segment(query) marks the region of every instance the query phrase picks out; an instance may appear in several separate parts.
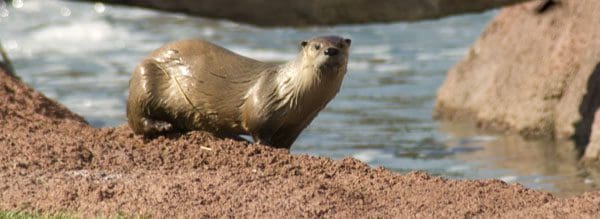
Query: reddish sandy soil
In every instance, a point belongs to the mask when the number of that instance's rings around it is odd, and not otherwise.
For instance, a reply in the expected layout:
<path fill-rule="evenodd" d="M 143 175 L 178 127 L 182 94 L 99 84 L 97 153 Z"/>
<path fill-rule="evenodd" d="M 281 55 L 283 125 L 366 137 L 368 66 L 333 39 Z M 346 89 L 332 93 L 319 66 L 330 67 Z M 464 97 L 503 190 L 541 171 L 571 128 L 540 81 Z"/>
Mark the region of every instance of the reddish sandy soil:
<path fill-rule="evenodd" d="M 0 198 L 0 209 L 49 212 L 64 211 L 85 215 L 149 215 L 157 217 L 228 216 L 255 217 L 394 217 L 407 216 L 428 217 L 554 217 L 592 217 L 600 215 L 600 192 L 588 193 L 569 199 L 556 198 L 549 194 L 494 180 L 450 180 L 421 173 L 397 174 L 382 168 L 373 169 L 361 162 L 350 158 L 337 161 L 326 158 L 290 155 L 287 151 L 225 139 L 218 139 L 207 133 L 195 132 L 146 140 L 134 135 L 127 126 L 98 129 L 91 127 L 80 117 L 54 101 L 48 99 L 0 70 Z"/>

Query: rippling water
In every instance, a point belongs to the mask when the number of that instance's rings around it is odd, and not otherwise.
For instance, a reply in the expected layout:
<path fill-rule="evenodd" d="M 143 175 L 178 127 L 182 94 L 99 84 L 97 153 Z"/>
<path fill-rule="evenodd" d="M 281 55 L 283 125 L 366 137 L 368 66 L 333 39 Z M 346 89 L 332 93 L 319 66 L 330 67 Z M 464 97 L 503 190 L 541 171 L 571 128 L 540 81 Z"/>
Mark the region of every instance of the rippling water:
<path fill-rule="evenodd" d="M 424 170 L 431 173 L 456 178 L 495 178 L 561 194 L 574 194 L 595 188 L 599 177 L 578 167 L 574 152 L 570 146 L 538 141 L 525 141 L 515 136 L 501 136 L 479 133 L 468 125 L 439 123 L 432 119 L 431 114 L 437 88 L 444 80 L 446 71 L 461 58 L 496 12 L 459 16 L 440 20 L 411 23 L 380 24 L 306 28 L 261 28 L 224 21 L 197 18 L 184 15 L 100 4 L 34 0 L 15 0 L 8 4 L 0 3 L 0 39 L 12 58 L 18 74 L 30 85 L 63 103 L 98 127 L 119 125 L 125 122 L 125 104 L 130 73 L 141 58 L 167 41 L 189 38 L 204 38 L 237 52 L 263 61 L 282 62 L 293 58 L 297 51 L 299 41 L 319 35 L 334 34 L 352 38 L 353 42 L 348 73 L 340 93 L 303 133 L 293 147 L 292 152 L 340 158 L 351 156 L 375 166 L 383 166 L 398 171 Z"/>

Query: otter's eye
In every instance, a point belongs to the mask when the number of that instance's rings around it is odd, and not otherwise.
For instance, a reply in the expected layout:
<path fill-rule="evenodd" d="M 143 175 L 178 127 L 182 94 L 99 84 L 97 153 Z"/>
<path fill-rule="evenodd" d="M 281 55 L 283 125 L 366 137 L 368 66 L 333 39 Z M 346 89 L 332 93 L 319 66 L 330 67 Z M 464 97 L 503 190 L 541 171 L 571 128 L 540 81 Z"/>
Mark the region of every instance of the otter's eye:
<path fill-rule="evenodd" d="M 320 45 L 316 45 L 313 47 L 317 50 L 321 49 L 320 48 Z"/>

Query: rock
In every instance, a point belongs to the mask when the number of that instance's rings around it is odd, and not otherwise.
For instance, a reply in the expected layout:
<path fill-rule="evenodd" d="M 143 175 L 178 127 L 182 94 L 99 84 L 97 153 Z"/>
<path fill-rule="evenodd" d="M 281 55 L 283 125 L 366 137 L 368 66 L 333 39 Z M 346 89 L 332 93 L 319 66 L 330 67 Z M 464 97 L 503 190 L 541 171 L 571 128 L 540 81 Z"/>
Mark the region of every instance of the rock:
<path fill-rule="evenodd" d="M 592 0 L 562 0 L 540 11 L 540 5 L 546 1 L 535 1 L 504 8 L 490 24 L 471 48 L 465 58 L 449 71 L 447 78 L 438 92 L 433 116 L 444 119 L 463 119 L 475 120 L 480 127 L 519 133 L 526 137 L 542 137 L 560 140 L 574 138 L 577 146 L 583 149 L 588 143 L 595 112 L 600 104 L 600 39 L 600 1 Z M 589 146 L 590 151 L 598 146 Z"/>
<path fill-rule="evenodd" d="M 247 23 L 263 26 L 292 26 L 325 25 L 401 21 L 410 21 L 435 18 L 456 14 L 472 12 L 479 12 L 489 9 L 525 1 L 527 0 L 433 0 L 424 1 L 420 0 L 404 0 L 400 1 L 390 0 L 309 0 L 300 1 L 294 0 L 279 0 L 275 1 L 253 0 L 205 0 L 201 1 L 187 0 L 173 0 L 169 1 L 157 0 L 103 0 L 102 2 L 143 7 L 175 12 L 181 12 L 211 18 L 223 18 L 238 22 Z"/>
<path fill-rule="evenodd" d="M 600 109 L 598 109 L 595 114 L 591 133 L 590 140 L 584 155 L 584 158 L 590 160 L 600 160 Z"/>

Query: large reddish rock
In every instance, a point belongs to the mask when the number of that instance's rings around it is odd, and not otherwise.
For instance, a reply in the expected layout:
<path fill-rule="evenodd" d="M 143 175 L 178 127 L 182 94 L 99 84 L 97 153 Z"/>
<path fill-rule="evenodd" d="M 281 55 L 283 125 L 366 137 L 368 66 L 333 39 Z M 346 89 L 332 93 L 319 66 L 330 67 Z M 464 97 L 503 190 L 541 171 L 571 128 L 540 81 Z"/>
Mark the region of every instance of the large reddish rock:
<path fill-rule="evenodd" d="M 595 114 L 593 123 L 592 130 L 589 143 L 585 151 L 584 158 L 591 161 L 596 161 L 600 160 L 600 109 L 597 109 Z M 596 163 L 600 163 L 600 162 L 593 162 Z"/>
<path fill-rule="evenodd" d="M 600 0 L 562 0 L 542 11 L 536 10 L 543 1 L 535 1 L 517 5 L 503 9 L 491 23 L 471 48 L 465 58 L 449 71 L 447 78 L 438 92 L 434 116 L 446 119 L 475 120 L 480 127 L 519 133 L 526 137 L 543 137 L 561 140 L 574 138 L 577 145 L 583 148 L 588 144 L 595 112 L 600 103 L 600 24 Z M 598 146 L 589 146 L 590 151 Z"/>

